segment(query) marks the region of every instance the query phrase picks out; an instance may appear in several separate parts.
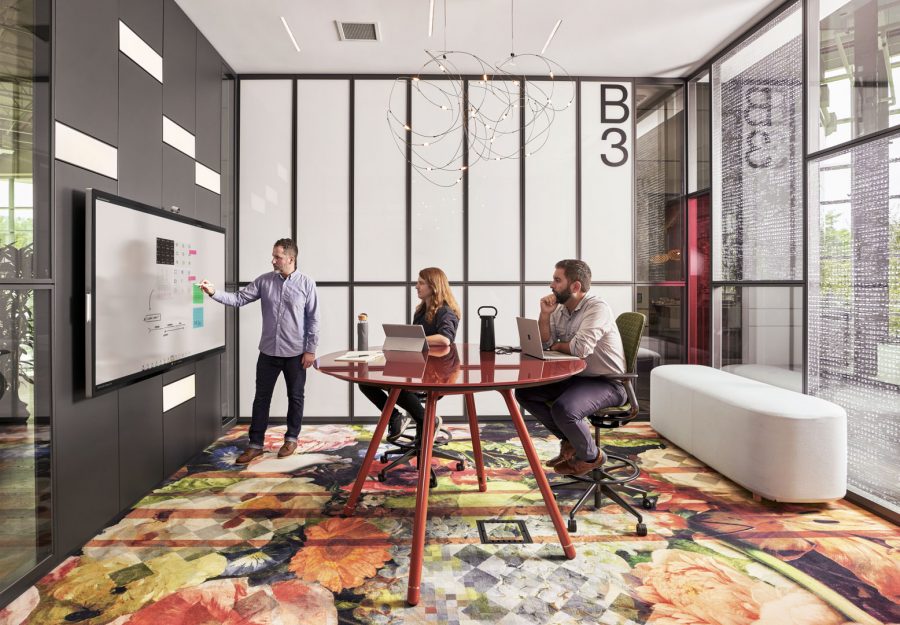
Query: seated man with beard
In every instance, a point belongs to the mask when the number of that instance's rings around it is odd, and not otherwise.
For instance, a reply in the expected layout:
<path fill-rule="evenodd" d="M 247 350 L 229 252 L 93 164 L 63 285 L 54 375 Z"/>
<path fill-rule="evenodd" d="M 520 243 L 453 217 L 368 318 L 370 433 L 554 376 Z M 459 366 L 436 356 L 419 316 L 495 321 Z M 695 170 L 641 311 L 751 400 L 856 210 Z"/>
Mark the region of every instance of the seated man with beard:
<path fill-rule="evenodd" d="M 626 369 L 624 349 L 612 310 L 607 302 L 589 291 L 591 276 L 590 267 L 582 260 L 568 259 L 557 262 L 550 287 L 553 292 L 540 300 L 540 314 L 538 322 L 544 348 L 578 356 L 587 362 L 583 372 L 566 380 L 543 386 L 518 389 L 515 398 L 561 441 L 560 453 L 545 464 L 557 472 L 566 475 L 581 475 L 602 465 L 605 459 L 603 451 L 597 447 L 585 418 L 602 408 L 620 405 L 626 400 L 626 391 L 621 383 L 604 378 L 605 375 L 624 373 Z"/>

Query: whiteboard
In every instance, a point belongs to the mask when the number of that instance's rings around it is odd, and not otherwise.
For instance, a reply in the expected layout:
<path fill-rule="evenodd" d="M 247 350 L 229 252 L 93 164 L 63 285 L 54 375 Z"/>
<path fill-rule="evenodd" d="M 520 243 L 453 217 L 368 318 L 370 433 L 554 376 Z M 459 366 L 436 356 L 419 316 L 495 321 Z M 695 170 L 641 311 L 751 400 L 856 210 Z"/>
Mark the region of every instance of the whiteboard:
<path fill-rule="evenodd" d="M 86 243 L 86 391 L 89 396 L 163 371 L 183 362 L 225 348 L 225 307 L 204 295 L 197 285 L 204 278 L 221 287 L 225 282 L 225 238 L 224 229 L 98 191 L 89 189 L 87 194 Z"/>

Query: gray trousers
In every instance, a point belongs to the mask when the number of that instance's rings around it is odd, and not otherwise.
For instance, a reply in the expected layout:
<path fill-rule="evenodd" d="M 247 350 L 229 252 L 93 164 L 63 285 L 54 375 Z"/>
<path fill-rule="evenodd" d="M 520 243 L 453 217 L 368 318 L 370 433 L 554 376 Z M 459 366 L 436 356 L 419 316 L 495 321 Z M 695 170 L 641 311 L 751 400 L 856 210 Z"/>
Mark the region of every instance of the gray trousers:
<path fill-rule="evenodd" d="M 558 438 L 567 440 L 573 445 L 578 459 L 588 461 L 595 459 L 599 453 L 589 426 L 585 418 L 602 408 L 621 405 L 627 400 L 627 393 L 620 383 L 597 377 L 580 377 L 576 376 L 559 382 L 542 386 L 517 389 L 515 395 L 520 404 Z"/>

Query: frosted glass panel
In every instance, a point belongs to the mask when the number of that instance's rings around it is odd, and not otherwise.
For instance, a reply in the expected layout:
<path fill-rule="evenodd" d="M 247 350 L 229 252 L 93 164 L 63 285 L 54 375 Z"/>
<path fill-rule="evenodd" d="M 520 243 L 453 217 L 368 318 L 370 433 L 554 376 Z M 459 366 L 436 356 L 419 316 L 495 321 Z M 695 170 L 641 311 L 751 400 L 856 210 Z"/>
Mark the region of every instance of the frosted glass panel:
<path fill-rule="evenodd" d="M 581 88 L 581 145 L 582 163 L 581 258 L 590 265 L 594 280 L 632 281 L 632 179 L 634 166 L 632 132 L 632 103 L 630 83 L 609 83 L 583 82 Z"/>
<path fill-rule="evenodd" d="M 802 168 L 803 164 L 802 134 L 802 97 L 803 61 L 801 10 L 799 1 L 712 65 L 712 162 L 714 278 L 718 280 L 788 280 L 803 278 Z"/>
<path fill-rule="evenodd" d="M 556 262 L 562 259 L 576 257 L 575 169 L 576 165 L 576 107 L 573 105 L 557 113 L 549 129 L 546 144 L 531 156 L 526 156 L 525 170 L 526 174 L 525 274 L 527 280 L 549 280 Z M 540 92 L 528 91 L 537 98 Z M 531 114 L 526 110 L 526 125 Z"/>
<path fill-rule="evenodd" d="M 364 312 L 368 314 L 369 326 L 369 343 L 371 349 L 384 343 L 383 323 L 407 323 L 406 299 L 407 287 L 356 287 L 354 291 L 354 315 Z M 355 387 L 354 416 L 376 416 L 380 414 L 376 407 Z"/>
<path fill-rule="evenodd" d="M 519 342 L 515 317 L 520 316 L 519 307 L 520 286 L 470 286 L 468 290 L 469 297 L 468 318 L 470 325 L 470 333 L 469 342 L 477 346 L 480 342 L 480 319 L 477 314 L 477 309 L 481 306 L 492 305 L 498 309 L 498 315 L 494 321 L 496 345 L 518 346 Z M 502 397 L 496 392 L 475 393 L 476 411 L 480 415 L 508 415 L 508 410 Z"/>
<path fill-rule="evenodd" d="M 320 318 L 320 337 L 317 355 L 322 356 L 329 353 L 350 349 L 349 328 L 350 313 L 349 308 L 349 289 L 345 287 L 318 287 Z M 308 369 L 307 376 L 304 415 L 316 417 L 349 417 L 349 396 L 348 383 L 312 369 Z"/>
<path fill-rule="evenodd" d="M 292 135 L 292 80 L 242 80 L 240 87 L 240 138 L 239 263 L 238 280 L 245 282 L 251 281 L 264 272 L 271 270 L 270 262 L 273 242 L 284 237 L 291 237 Z"/>
<path fill-rule="evenodd" d="M 633 288 L 629 285 L 612 285 L 592 284 L 591 292 L 607 301 L 612 309 L 613 314 L 617 317 L 624 312 L 629 312 L 633 311 Z"/>
<path fill-rule="evenodd" d="M 539 300 L 550 293 L 551 291 L 549 286 L 553 271 L 553 265 L 551 265 L 547 275 L 547 286 L 538 286 L 530 285 L 525 287 L 525 291 L 523 316 L 532 319 L 538 319 L 540 312 L 540 307 Z"/>
<path fill-rule="evenodd" d="M 354 277 L 356 281 L 406 281 L 406 157 L 397 149 L 385 120 L 385 113 L 394 80 L 357 80 L 354 84 L 355 93 L 354 164 Z M 405 111 L 406 88 L 398 83 L 390 109 L 397 112 Z M 377 262 L 373 262 L 373 252 L 377 248 Z"/>
<path fill-rule="evenodd" d="M 463 279 L 462 184 L 455 182 L 463 176 L 461 171 L 432 171 L 431 179 L 427 179 L 413 167 L 412 177 L 412 271 L 414 276 L 422 268 L 434 266 L 442 268 L 451 281 Z M 443 110 L 429 102 L 422 93 L 414 90 L 412 102 L 412 123 L 418 132 L 430 132 L 447 126 L 450 110 Z M 452 137 L 428 146 L 419 146 L 413 154 L 413 163 L 425 167 L 425 158 L 434 163 L 448 162 L 460 148 L 462 133 L 461 126 L 457 131 L 460 140 Z M 458 162 L 462 166 L 461 156 Z"/>
<path fill-rule="evenodd" d="M 252 303 L 239 309 L 240 355 L 239 369 L 240 387 L 240 415 L 248 417 L 252 414 L 252 403 L 255 393 L 255 375 L 261 326 L 260 304 Z M 317 355 L 348 349 L 348 289 L 341 287 L 317 287 L 320 300 L 320 342 Z M 347 388 L 345 383 L 310 369 L 307 375 L 304 414 L 312 416 L 349 416 L 349 411 Z M 270 417 L 285 417 L 287 413 L 286 387 L 283 376 L 279 376 L 273 397 Z"/>
<path fill-rule="evenodd" d="M 239 416 L 249 418 L 252 414 L 252 405 L 255 394 L 256 367 L 259 354 L 258 348 L 262 325 L 261 309 L 258 302 L 241 307 L 238 311 L 239 331 L 239 378 L 240 382 L 239 393 Z M 287 409 L 286 386 L 282 375 L 278 377 L 273 395 L 270 412 L 270 417 L 286 417 Z"/>
<path fill-rule="evenodd" d="M 486 159 L 472 163 L 468 171 L 468 234 L 469 238 L 468 279 L 475 281 L 518 281 L 520 277 L 520 203 L 519 177 L 520 161 L 516 158 L 501 158 L 501 155 L 518 154 L 520 134 L 516 132 L 512 134 L 495 134 L 491 147 L 494 160 Z M 500 100 L 485 94 L 485 89 L 475 80 L 469 83 L 469 98 L 471 106 L 480 106 L 483 115 L 492 120 L 502 119 L 505 109 Z M 505 124 L 513 124 L 518 128 L 519 108 L 507 113 Z M 519 87 L 510 87 L 511 95 L 518 98 Z"/>
<path fill-rule="evenodd" d="M 349 256 L 347 252 L 349 231 L 349 82 L 342 80 L 299 80 L 298 86 L 297 147 L 297 235 L 300 251 L 300 268 L 318 281 L 347 281 L 349 277 Z"/>
<path fill-rule="evenodd" d="M 900 141 L 897 137 L 874 140 L 828 158 L 810 163 L 808 182 L 809 253 L 808 276 L 808 392 L 843 406 L 848 412 L 848 482 L 852 490 L 896 512 L 900 512 L 900 454 L 900 401 L 900 228 Z"/>

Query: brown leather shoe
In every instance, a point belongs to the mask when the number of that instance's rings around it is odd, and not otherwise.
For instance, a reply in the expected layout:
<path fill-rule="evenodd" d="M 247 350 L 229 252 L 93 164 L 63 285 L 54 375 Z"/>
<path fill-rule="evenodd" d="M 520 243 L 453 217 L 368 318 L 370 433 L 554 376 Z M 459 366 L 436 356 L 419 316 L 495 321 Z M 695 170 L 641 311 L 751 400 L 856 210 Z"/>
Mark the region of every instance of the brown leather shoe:
<path fill-rule="evenodd" d="M 285 441 L 282 446 L 279 450 L 277 454 L 277 458 L 284 458 L 289 456 L 293 454 L 297 447 L 297 441 Z"/>
<path fill-rule="evenodd" d="M 553 468 L 560 463 L 569 460 L 575 456 L 575 450 L 573 445 L 567 440 L 563 439 L 560 444 L 560 451 L 558 455 L 545 462 L 545 467 Z"/>
<path fill-rule="evenodd" d="M 598 450 L 598 457 L 594 462 L 580 460 L 575 456 L 554 466 L 554 470 L 559 474 L 572 476 L 584 474 L 603 465 L 606 460 L 606 455 L 602 450 Z"/>
<path fill-rule="evenodd" d="M 260 456 L 264 453 L 264 449 L 249 447 L 244 450 L 244 452 L 235 460 L 235 464 L 244 465 L 248 464 L 254 459 Z"/>

